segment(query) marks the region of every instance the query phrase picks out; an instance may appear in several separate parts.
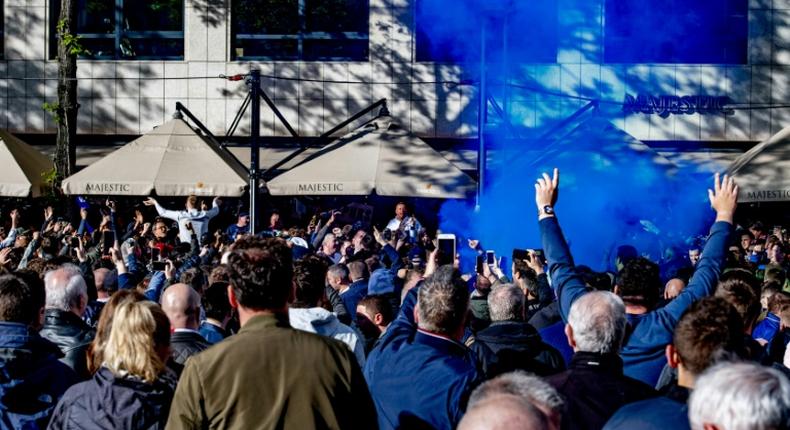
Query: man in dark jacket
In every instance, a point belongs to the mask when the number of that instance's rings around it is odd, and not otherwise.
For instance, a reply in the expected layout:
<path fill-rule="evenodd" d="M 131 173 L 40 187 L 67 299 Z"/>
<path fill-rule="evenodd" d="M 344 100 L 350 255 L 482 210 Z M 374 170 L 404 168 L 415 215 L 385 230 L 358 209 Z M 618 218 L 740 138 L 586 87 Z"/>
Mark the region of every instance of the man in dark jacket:
<path fill-rule="evenodd" d="M 525 309 L 525 296 L 520 288 L 510 283 L 494 287 L 488 296 L 488 306 L 492 324 L 476 334 L 470 348 L 476 355 L 480 363 L 486 379 L 492 378 L 500 374 L 516 370 L 524 370 L 543 376 L 561 372 L 565 367 L 562 356 L 556 349 L 544 343 L 535 328 L 524 321 Z"/>
<path fill-rule="evenodd" d="M 717 173 L 713 191 L 709 191 L 710 202 L 716 213 L 716 219 L 693 276 L 688 285 L 678 296 L 662 308 L 655 308 L 661 285 L 657 266 L 644 259 L 631 260 L 621 272 L 614 292 L 624 300 L 631 333 L 620 352 L 625 366 L 625 374 L 654 386 L 666 362 L 664 351 L 665 345 L 671 343 L 673 330 L 682 313 L 694 302 L 713 293 L 725 261 L 737 201 L 738 189 L 732 179 L 725 176 L 721 181 Z M 561 316 L 565 322 L 573 302 L 590 291 L 577 271 L 554 211 L 559 185 L 559 172 L 555 169 L 553 179 L 545 172 L 536 185 L 536 202 L 539 212 L 539 224 L 544 250 L 549 266 L 549 272 L 558 298 Z"/>
<path fill-rule="evenodd" d="M 228 336 L 225 326 L 230 316 L 231 311 L 227 296 L 227 288 L 228 284 L 225 282 L 215 282 L 208 287 L 204 292 L 202 299 L 202 303 L 206 318 L 201 324 L 199 330 L 200 335 L 210 344 L 218 343 Z"/>
<path fill-rule="evenodd" d="M 164 292 L 161 299 L 162 308 L 170 321 L 173 331 L 171 338 L 172 360 L 177 364 L 183 366 L 188 358 L 206 349 L 211 345 L 199 334 L 200 296 L 190 285 L 179 283 L 170 286 Z"/>
<path fill-rule="evenodd" d="M 81 379 L 88 379 L 90 375 L 87 368 L 86 352 L 96 333 L 81 319 L 88 304 L 87 286 L 78 267 L 68 264 L 49 272 L 45 276 L 46 302 L 44 323 L 40 335 L 58 346 L 65 356 L 60 360 L 73 369 Z"/>
<path fill-rule="evenodd" d="M 455 428 L 461 418 L 466 398 L 480 376 L 476 366 L 474 357 L 466 347 L 458 341 L 463 337 L 465 317 L 470 303 L 466 286 L 451 265 L 442 267 L 425 281 L 422 286 L 413 288 L 406 296 L 398 317 L 392 322 L 376 348 L 370 353 L 365 369 L 365 373 L 378 413 L 378 421 L 380 429 L 394 429 L 399 428 L 420 429 L 424 428 L 449 429 Z M 435 253 L 430 257 L 433 263 Z"/>
<path fill-rule="evenodd" d="M 205 428 L 242 429 L 259 428 L 310 429 L 318 428 L 376 429 L 375 409 L 364 379 L 354 356 L 343 343 L 314 334 L 292 329 L 288 324 L 287 302 L 292 293 L 293 269 L 291 250 L 282 239 L 249 237 L 237 242 L 228 259 L 230 282 L 228 293 L 230 304 L 238 310 L 241 331 L 188 360 L 178 384 L 171 408 L 167 426 L 169 430 Z"/>
<path fill-rule="evenodd" d="M 715 363 L 717 357 L 725 353 L 740 354 L 743 347 L 743 325 L 736 310 L 722 298 L 708 297 L 694 304 L 682 317 L 675 329 L 673 343 L 667 346 L 666 352 L 669 365 L 678 370 L 678 380 L 676 385 L 669 386 L 662 392 L 663 396 L 629 404 L 617 411 L 604 428 L 609 430 L 624 429 L 662 430 L 666 429 L 679 430 L 690 429 L 687 402 L 698 376 Z"/>
<path fill-rule="evenodd" d="M 556 388 L 566 399 L 566 413 L 562 418 L 562 429 L 588 430 L 599 430 L 620 407 L 627 403 L 653 397 L 657 394 L 651 387 L 641 382 L 623 375 L 623 361 L 618 355 L 626 330 L 625 308 L 621 299 L 611 292 L 595 291 L 578 298 L 571 307 L 565 331 L 570 343 L 574 350 L 574 355 L 567 371 L 547 378 L 548 382 Z"/>
<path fill-rule="evenodd" d="M 0 278 L 0 428 L 45 428 L 57 403 L 67 388 L 78 381 L 77 375 L 67 366 L 58 360 L 62 354 L 57 346 L 39 336 L 30 326 L 39 316 L 43 302 L 36 303 L 35 296 L 43 297 L 43 294 L 35 294 L 30 286 L 14 276 L 7 275 Z"/>
<path fill-rule="evenodd" d="M 368 283 L 369 273 L 366 264 L 361 259 L 347 263 L 348 275 L 351 282 L 348 288 L 340 292 L 340 296 L 348 312 L 352 313 L 352 320 L 356 323 L 356 318 L 355 311 L 360 300 L 368 294 Z"/>

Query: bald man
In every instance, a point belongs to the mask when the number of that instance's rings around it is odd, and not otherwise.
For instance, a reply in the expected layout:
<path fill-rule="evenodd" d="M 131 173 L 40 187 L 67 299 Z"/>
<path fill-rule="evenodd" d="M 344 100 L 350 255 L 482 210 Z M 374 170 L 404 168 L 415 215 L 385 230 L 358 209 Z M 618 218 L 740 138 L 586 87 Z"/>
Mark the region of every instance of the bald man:
<path fill-rule="evenodd" d="M 181 283 L 170 285 L 164 292 L 161 299 L 161 306 L 170 321 L 173 332 L 171 338 L 172 360 L 175 364 L 172 368 L 180 373 L 187 358 L 206 349 L 211 345 L 199 334 L 200 296 L 191 286 Z"/>
<path fill-rule="evenodd" d="M 549 426 L 546 417 L 538 408 L 514 395 L 499 395 L 476 404 L 470 408 L 459 423 L 458 430 L 544 430 Z"/>

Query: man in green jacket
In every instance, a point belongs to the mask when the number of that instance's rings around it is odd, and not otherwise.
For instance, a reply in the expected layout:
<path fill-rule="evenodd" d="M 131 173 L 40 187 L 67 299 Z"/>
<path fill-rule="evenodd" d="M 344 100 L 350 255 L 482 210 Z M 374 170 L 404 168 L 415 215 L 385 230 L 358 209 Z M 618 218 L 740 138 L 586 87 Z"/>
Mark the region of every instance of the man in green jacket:
<path fill-rule="evenodd" d="M 179 382 L 169 415 L 167 429 L 221 428 L 226 429 L 264 429 L 283 428 L 306 429 L 326 428 L 331 429 L 378 428 L 375 409 L 365 381 L 354 356 L 343 343 L 314 334 L 292 329 L 288 321 L 287 303 L 293 294 L 291 253 L 285 242 L 279 239 L 247 238 L 237 243 L 227 262 L 231 272 L 228 293 L 230 304 L 237 309 L 242 328 L 239 333 L 189 359 Z"/>

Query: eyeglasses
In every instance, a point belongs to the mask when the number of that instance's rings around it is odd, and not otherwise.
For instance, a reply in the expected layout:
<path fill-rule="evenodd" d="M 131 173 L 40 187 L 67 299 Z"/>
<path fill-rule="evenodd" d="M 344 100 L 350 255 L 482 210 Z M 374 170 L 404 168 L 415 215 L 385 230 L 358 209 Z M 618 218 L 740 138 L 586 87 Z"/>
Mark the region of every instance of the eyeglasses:
<path fill-rule="evenodd" d="M 157 226 L 156 229 L 165 230 L 169 229 L 168 228 L 168 227 L 164 225 L 159 225 L 161 226 Z"/>

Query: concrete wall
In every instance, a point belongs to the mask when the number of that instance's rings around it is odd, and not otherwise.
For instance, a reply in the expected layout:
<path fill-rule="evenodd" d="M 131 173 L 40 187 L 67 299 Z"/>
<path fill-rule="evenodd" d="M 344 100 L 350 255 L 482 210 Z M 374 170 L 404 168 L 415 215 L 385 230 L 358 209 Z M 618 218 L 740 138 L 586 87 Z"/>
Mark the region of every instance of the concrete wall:
<path fill-rule="evenodd" d="M 413 6 L 409 0 L 370 0 L 370 58 L 368 62 L 280 62 L 250 63 L 230 61 L 229 6 L 226 0 L 186 0 L 185 27 L 185 61 L 79 61 L 78 78 L 117 78 L 79 82 L 79 132 L 86 134 L 141 134 L 168 119 L 177 100 L 185 104 L 214 131 L 223 132 L 231 122 L 245 94 L 244 83 L 215 79 L 165 80 L 169 78 L 202 77 L 246 72 L 251 67 L 259 67 L 264 75 L 329 80 L 349 80 L 363 83 L 302 82 L 264 79 L 263 86 L 301 135 L 317 135 L 378 98 L 388 98 L 390 110 L 402 125 L 424 137 L 474 137 L 477 132 L 477 103 L 473 87 L 414 84 L 410 82 L 462 79 L 464 73 L 458 66 L 413 62 Z M 524 65 L 514 80 L 535 83 L 551 91 L 622 101 L 625 93 L 676 94 L 713 94 L 730 96 L 736 103 L 761 104 L 790 104 L 790 0 L 750 0 L 749 65 L 734 66 L 660 65 L 601 65 L 601 7 L 591 2 L 589 10 L 561 14 L 559 33 L 573 36 L 561 40 L 556 63 Z M 10 78 L 56 78 L 57 64 L 48 58 L 49 0 L 5 0 L 5 60 L 0 62 L 0 127 L 23 133 L 54 133 L 54 121 L 40 108 L 44 102 L 55 102 L 56 81 L 18 80 Z M 790 124 L 790 107 L 765 110 L 739 110 L 733 115 L 687 115 L 662 118 L 655 115 L 624 115 L 618 105 L 602 105 L 616 124 L 641 140 L 761 140 Z M 544 125 L 571 114 L 585 102 L 523 92 L 511 96 L 510 112 L 525 127 Z M 264 107 L 261 129 L 263 135 L 288 135 L 269 109 Z M 561 10 L 568 11 L 570 0 L 559 0 Z M 247 120 L 237 133 L 243 134 L 249 129 Z"/>

